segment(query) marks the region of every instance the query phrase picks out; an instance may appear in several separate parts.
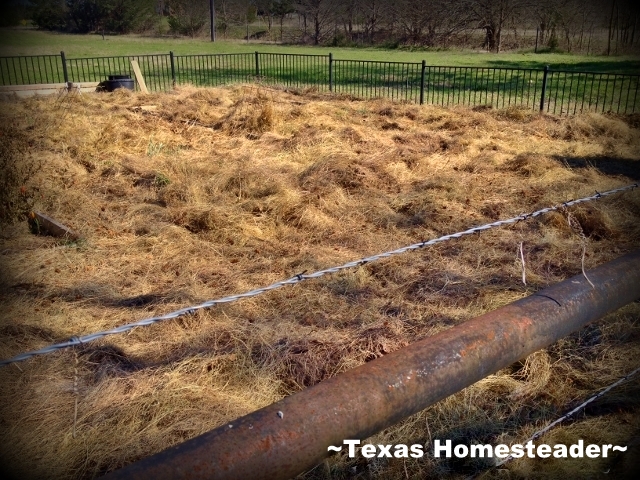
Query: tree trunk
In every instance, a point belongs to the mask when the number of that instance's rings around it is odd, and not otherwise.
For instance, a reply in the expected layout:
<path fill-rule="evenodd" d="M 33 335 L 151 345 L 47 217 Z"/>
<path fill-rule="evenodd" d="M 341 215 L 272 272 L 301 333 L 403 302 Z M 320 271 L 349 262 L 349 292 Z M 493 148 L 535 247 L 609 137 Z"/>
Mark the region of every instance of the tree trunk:
<path fill-rule="evenodd" d="M 496 32 L 495 28 L 491 25 L 487 25 L 484 27 L 486 30 L 485 41 L 484 46 L 488 49 L 486 50 L 491 51 L 495 48 L 496 42 Z"/>
<path fill-rule="evenodd" d="M 609 26 L 608 33 L 607 52 L 607 56 L 609 56 L 611 52 L 611 43 L 613 32 L 612 33 L 613 21 L 613 17 L 615 6 L 616 0 L 612 0 L 612 6 L 611 10 Z"/>

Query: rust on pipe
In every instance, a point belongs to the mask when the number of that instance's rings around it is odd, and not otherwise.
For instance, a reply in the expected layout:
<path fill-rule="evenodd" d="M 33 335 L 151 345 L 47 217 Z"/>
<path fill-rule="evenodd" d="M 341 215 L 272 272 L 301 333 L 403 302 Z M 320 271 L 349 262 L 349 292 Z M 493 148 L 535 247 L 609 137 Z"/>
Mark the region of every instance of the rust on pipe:
<path fill-rule="evenodd" d="M 483 315 L 332 378 L 190 440 L 109 474 L 109 479 L 283 479 L 292 477 L 315 466 L 328 456 L 327 447 L 331 445 L 342 446 L 344 439 L 364 439 L 550 344 L 587 324 L 635 300 L 640 298 L 640 250 L 588 271 L 594 289 L 581 274 L 528 297 Z"/>

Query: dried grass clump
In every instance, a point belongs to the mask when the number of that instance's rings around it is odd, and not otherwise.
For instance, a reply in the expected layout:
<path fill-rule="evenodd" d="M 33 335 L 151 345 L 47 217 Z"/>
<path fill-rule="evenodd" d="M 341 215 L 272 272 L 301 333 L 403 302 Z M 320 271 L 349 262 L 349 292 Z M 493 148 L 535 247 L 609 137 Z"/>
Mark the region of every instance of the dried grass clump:
<path fill-rule="evenodd" d="M 402 328 L 392 322 L 385 321 L 383 324 L 365 329 L 356 339 L 341 338 L 334 340 L 310 339 L 306 338 L 298 339 L 286 337 L 278 339 L 273 345 L 257 345 L 251 355 L 257 363 L 268 370 L 273 371 L 282 382 L 285 393 L 312 386 L 341 372 L 360 364 L 383 356 L 407 345 L 408 342 L 402 332 Z"/>
<path fill-rule="evenodd" d="M 640 136 L 633 124 L 607 116 L 521 118 L 518 112 L 476 111 L 394 103 L 242 86 L 214 89 L 183 87 L 166 94 L 141 95 L 133 92 L 8 101 L 0 105 L 2 159 L 39 159 L 38 168 L 19 169 L 9 189 L 1 191 L 18 220 L 26 204 L 78 230 L 84 240 L 71 244 L 29 232 L 26 221 L 0 228 L 0 356 L 4 358 L 77 335 L 114 327 L 371 255 L 637 181 L 633 164 L 640 155 Z M 87 344 L 75 352 L 65 351 L 0 370 L 0 421 L 4 429 L 0 465 L 18 478 L 93 478 L 223 424 L 310 385 L 377 358 L 581 272 L 583 244 L 587 270 L 640 246 L 640 192 L 633 191 L 341 272 Z M 583 398 L 616 380 L 640 358 L 639 305 L 635 304 L 487 378 L 374 437 L 373 442 L 429 445 L 434 438 L 493 443 L 521 441 Z M 610 425 L 611 431 L 588 433 L 602 444 L 618 426 L 620 445 L 630 438 L 624 422 L 638 416 L 637 388 L 612 394 L 558 432 L 573 435 L 571 428 Z M 368 472 L 380 478 L 465 478 L 486 469 L 486 463 L 451 462 L 425 457 L 419 461 L 367 463 Z M 326 461 L 333 477 L 345 477 L 364 468 L 361 460 L 335 456 Z M 517 476 L 544 467 L 546 472 L 564 472 L 560 466 L 518 461 L 504 467 Z M 569 212 L 584 234 L 585 240 L 566 221 Z M 523 285 L 520 245 L 525 259 L 527 285 Z M 580 463 L 587 477 L 608 469 L 597 470 Z M 301 478 L 318 478 L 317 468 Z"/>
<path fill-rule="evenodd" d="M 623 121 L 619 119 L 601 114 L 594 114 L 590 113 L 588 114 L 580 115 L 570 119 L 566 124 L 564 136 L 565 140 L 579 140 L 585 138 L 599 136 L 624 141 L 629 141 L 632 134 L 631 128 Z"/>
<path fill-rule="evenodd" d="M 599 241 L 605 239 L 613 239 L 617 238 L 620 232 L 614 224 L 608 214 L 595 206 L 591 205 L 580 205 L 572 214 L 579 224 L 582 231 L 586 237 L 595 241 Z"/>
<path fill-rule="evenodd" d="M 337 187 L 342 188 L 349 192 L 353 192 L 365 190 L 391 190 L 395 185 L 394 179 L 385 172 L 378 163 L 362 159 L 352 160 L 347 157 L 328 157 L 315 162 L 300 174 L 300 186 L 313 193 L 327 192 Z"/>
<path fill-rule="evenodd" d="M 254 95 L 250 96 L 244 96 L 235 102 L 227 115 L 222 118 L 215 124 L 214 128 L 221 129 L 230 134 L 235 134 L 239 132 L 244 132 L 251 135 L 261 134 L 270 130 L 274 126 L 276 119 L 273 103 L 267 95 L 258 92 Z"/>
<path fill-rule="evenodd" d="M 522 364 L 521 368 L 515 371 L 513 376 L 517 379 L 522 379 L 524 382 L 510 393 L 511 398 L 522 401 L 526 398 L 533 398 L 547 393 L 547 387 L 552 377 L 552 361 L 547 351 L 542 350 L 528 356 Z"/>
<path fill-rule="evenodd" d="M 521 106 L 513 105 L 503 109 L 496 111 L 496 117 L 516 122 L 527 122 L 533 119 L 537 116 L 536 112 L 530 108 L 526 108 Z"/>
<path fill-rule="evenodd" d="M 33 197 L 38 192 L 26 188 L 30 180 L 41 166 L 40 161 L 29 153 L 29 138 L 13 126 L 3 124 L 0 130 L 0 225 L 14 222 L 25 217 L 33 203 Z"/>
<path fill-rule="evenodd" d="M 519 154 L 506 162 L 503 167 L 506 170 L 511 171 L 523 176 L 530 177 L 540 177 L 550 171 L 552 171 L 558 167 L 558 161 L 543 155 L 528 153 Z"/>

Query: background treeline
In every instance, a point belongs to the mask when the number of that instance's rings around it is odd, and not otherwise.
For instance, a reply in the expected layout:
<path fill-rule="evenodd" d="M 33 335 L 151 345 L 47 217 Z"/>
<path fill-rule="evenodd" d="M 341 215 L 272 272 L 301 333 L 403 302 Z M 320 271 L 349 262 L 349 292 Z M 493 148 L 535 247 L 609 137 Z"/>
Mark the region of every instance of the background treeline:
<path fill-rule="evenodd" d="M 387 47 L 405 46 L 431 48 L 468 47 L 497 52 L 508 49 L 527 48 L 537 45 L 541 49 L 573 52 L 618 53 L 633 51 L 640 45 L 640 34 L 637 30 L 640 4 L 637 0 L 214 0 L 217 35 L 224 38 L 264 39 L 268 40 L 333 46 L 380 45 Z M 195 36 L 208 35 L 210 28 L 210 0 L 4 0 L 6 14 L 2 20 L 6 24 L 29 18 L 35 26 L 44 29 L 82 33 L 95 32 L 124 33 L 139 32 Z"/>

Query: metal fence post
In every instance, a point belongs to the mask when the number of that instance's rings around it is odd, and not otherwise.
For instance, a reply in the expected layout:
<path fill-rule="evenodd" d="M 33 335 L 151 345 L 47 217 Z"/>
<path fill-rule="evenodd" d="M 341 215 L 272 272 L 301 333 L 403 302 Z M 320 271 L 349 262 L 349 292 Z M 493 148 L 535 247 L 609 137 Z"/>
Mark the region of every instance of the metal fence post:
<path fill-rule="evenodd" d="M 549 65 L 544 66 L 544 72 L 543 77 L 541 93 L 540 108 L 540 112 L 543 112 L 544 108 L 544 102 L 546 93 L 547 81 L 548 74 L 549 70 Z"/>
<path fill-rule="evenodd" d="M 421 68 L 421 72 L 420 93 L 420 97 L 419 101 L 420 105 L 424 105 L 424 95 L 425 79 L 426 61 L 422 60 Z"/>
<path fill-rule="evenodd" d="M 175 62 L 174 59 L 174 53 L 175 52 L 171 51 L 169 52 L 170 58 L 171 73 L 172 79 L 172 87 L 175 88 L 176 86 Z"/>
<path fill-rule="evenodd" d="M 332 92 L 333 90 L 333 58 L 332 53 L 329 53 L 329 91 Z"/>
<path fill-rule="evenodd" d="M 258 79 L 260 75 L 259 60 L 259 55 L 258 51 L 255 51 L 255 74 L 257 79 Z"/>
<path fill-rule="evenodd" d="M 70 82 L 69 81 L 68 73 L 67 68 L 66 57 L 64 51 L 61 51 L 60 53 L 63 71 L 64 81 L 66 83 Z"/>

